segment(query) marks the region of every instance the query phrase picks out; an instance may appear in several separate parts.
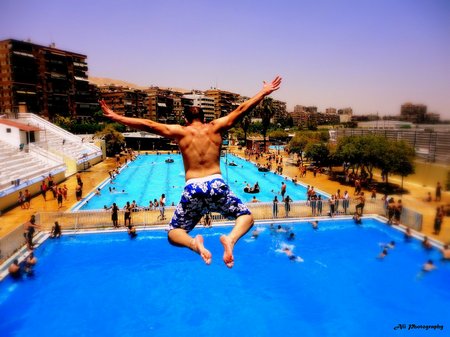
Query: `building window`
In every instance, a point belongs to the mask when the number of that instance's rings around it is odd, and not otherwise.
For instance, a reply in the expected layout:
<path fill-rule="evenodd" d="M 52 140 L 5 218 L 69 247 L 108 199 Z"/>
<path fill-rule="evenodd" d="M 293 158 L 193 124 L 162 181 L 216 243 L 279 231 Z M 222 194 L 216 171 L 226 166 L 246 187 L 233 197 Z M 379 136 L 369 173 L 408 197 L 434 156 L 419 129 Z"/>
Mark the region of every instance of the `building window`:
<path fill-rule="evenodd" d="M 6 133 L 11 133 L 11 128 L 7 128 L 6 131 Z"/>

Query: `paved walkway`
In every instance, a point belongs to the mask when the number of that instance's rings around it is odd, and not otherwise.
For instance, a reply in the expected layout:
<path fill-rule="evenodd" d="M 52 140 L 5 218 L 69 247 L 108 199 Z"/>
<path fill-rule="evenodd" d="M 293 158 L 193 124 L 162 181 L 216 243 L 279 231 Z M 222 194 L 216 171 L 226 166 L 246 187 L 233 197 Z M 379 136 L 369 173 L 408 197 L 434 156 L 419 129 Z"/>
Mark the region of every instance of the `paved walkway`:
<path fill-rule="evenodd" d="M 450 192 L 444 192 L 441 203 L 431 202 L 424 202 L 423 199 L 429 190 L 434 196 L 434 188 L 419 185 L 408 178 L 404 180 L 404 186 L 410 193 L 402 196 L 394 196 L 395 200 L 401 197 L 404 206 L 415 210 L 423 214 L 423 233 L 444 242 L 450 242 L 450 222 L 448 217 L 445 217 L 440 236 L 432 235 L 435 211 L 437 207 L 443 204 L 450 204 Z M 27 210 L 17 207 L 10 210 L 0 216 L 0 238 L 20 226 L 29 219 L 32 214 L 42 211 L 58 211 L 57 202 L 51 195 L 51 193 L 47 193 L 48 199 L 46 202 L 40 195 L 33 198 L 31 202 L 31 208 Z M 109 177 L 108 171 L 115 167 L 115 159 L 109 158 L 104 161 L 92 167 L 87 171 L 81 172 L 84 194 L 86 195 L 92 191 L 103 181 Z M 306 184 L 311 185 L 318 189 L 328 193 L 334 193 L 340 188 L 342 192 L 347 189 L 352 196 L 354 188 L 347 186 L 342 186 L 337 182 L 329 180 L 327 175 L 320 174 L 314 177 L 312 173 L 308 172 L 306 177 L 298 180 Z M 64 202 L 62 207 L 59 211 L 65 211 L 71 208 L 76 202 L 75 195 L 76 179 L 73 175 L 64 182 L 67 186 L 69 190 L 68 197 L 69 200 Z M 297 167 L 285 164 L 283 174 L 293 177 L 299 174 Z M 390 181 L 396 182 L 396 177 L 390 177 Z M 376 197 L 381 199 L 381 194 Z"/>
<path fill-rule="evenodd" d="M 43 211 L 66 211 L 76 204 L 75 190 L 77 183 L 76 176 L 74 175 L 65 180 L 62 184 L 66 184 L 68 188 L 68 200 L 63 202 L 63 206 L 58 210 L 57 200 L 53 198 L 52 192 L 47 192 L 47 201 L 45 201 L 41 195 L 36 196 L 32 198 L 30 209 L 22 209 L 18 206 L 4 213 L 0 217 L 0 237 L 2 237 L 24 223 L 29 220 L 31 215 Z M 88 194 L 94 190 L 100 183 L 109 177 L 109 171 L 117 166 L 114 158 L 107 158 L 107 159 L 90 168 L 89 170 L 80 172 L 83 183 L 83 196 Z"/>

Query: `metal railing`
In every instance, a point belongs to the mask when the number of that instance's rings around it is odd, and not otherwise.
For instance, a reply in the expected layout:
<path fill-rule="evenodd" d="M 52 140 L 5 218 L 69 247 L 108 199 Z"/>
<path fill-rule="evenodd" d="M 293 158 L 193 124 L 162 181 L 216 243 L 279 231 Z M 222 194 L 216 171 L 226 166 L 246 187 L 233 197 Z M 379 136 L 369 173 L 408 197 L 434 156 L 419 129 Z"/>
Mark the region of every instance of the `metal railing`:
<path fill-rule="evenodd" d="M 41 225 L 43 231 L 49 231 L 57 220 L 64 230 L 80 231 L 99 230 L 109 230 L 113 228 L 111 218 L 111 211 L 107 210 L 91 210 L 89 211 L 55 212 L 41 212 L 37 214 L 36 219 L 37 224 Z M 305 218 L 312 217 L 312 210 L 311 206 L 308 202 L 303 201 L 299 202 L 292 202 L 288 211 L 283 202 L 278 203 L 278 214 L 275 216 L 272 202 L 251 203 L 247 204 L 252 213 L 255 220 L 262 220 L 298 218 Z M 132 212 L 132 224 L 142 228 L 156 226 L 167 225 L 172 215 L 175 207 L 166 207 L 165 214 L 167 219 L 161 220 L 159 209 L 140 209 Z M 3 261 L 19 249 L 24 246 L 23 229 L 20 227 L 1 239 L 0 240 L 0 262 Z M 401 223 L 417 231 L 421 231 L 422 227 L 422 215 L 410 209 L 404 207 L 401 218 Z M 386 216 L 386 210 L 382 201 L 369 201 L 365 203 L 364 214 L 370 214 Z M 346 214 L 341 207 L 337 216 L 344 215 L 352 215 L 355 211 L 355 203 L 351 201 Z M 219 214 L 213 213 L 212 216 L 213 223 L 224 222 L 229 220 Z M 329 206 L 324 202 L 322 214 L 316 214 L 316 216 L 329 216 Z M 122 210 L 118 213 L 119 225 L 123 227 L 124 211 Z"/>
<path fill-rule="evenodd" d="M 26 244 L 24 236 L 24 229 L 20 226 L 0 239 L 0 262 L 2 262 L 13 254 Z"/>
<path fill-rule="evenodd" d="M 337 138 L 348 136 L 379 135 L 392 140 L 402 140 L 406 142 L 415 149 L 417 157 L 425 160 L 429 162 L 438 162 L 448 164 L 450 163 L 450 134 L 447 132 L 426 130 L 417 130 L 397 129 L 393 130 L 385 129 L 337 129 Z"/>

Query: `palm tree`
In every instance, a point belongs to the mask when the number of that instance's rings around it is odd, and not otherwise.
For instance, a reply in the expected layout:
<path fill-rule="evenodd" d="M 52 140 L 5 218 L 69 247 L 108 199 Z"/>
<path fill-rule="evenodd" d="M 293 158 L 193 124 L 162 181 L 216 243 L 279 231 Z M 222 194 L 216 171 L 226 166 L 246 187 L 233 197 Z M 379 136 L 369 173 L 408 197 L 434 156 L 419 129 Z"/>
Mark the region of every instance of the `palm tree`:
<path fill-rule="evenodd" d="M 266 139 L 267 131 L 270 125 L 271 118 L 272 118 L 275 112 L 273 105 L 273 99 L 270 97 L 265 97 L 262 103 L 262 110 L 261 114 L 262 122 L 263 146 L 264 150 L 266 149 Z"/>
<path fill-rule="evenodd" d="M 241 122 L 241 127 L 244 132 L 244 143 L 246 147 L 247 141 L 247 134 L 249 127 L 251 123 L 251 117 L 247 114 L 243 119 Z"/>

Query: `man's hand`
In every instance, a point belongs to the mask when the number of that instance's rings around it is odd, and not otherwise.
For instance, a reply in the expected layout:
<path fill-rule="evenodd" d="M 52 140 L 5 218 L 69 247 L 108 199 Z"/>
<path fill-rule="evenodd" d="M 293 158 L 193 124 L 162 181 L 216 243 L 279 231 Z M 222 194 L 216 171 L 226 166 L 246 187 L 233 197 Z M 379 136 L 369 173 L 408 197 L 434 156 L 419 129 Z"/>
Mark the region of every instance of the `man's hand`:
<path fill-rule="evenodd" d="M 118 114 L 114 113 L 108 106 L 104 100 L 103 99 L 99 101 L 100 106 L 103 112 L 104 116 L 113 120 L 116 120 L 118 116 Z"/>
<path fill-rule="evenodd" d="M 263 84 L 263 88 L 262 90 L 264 91 L 265 95 L 268 95 L 277 90 L 278 90 L 281 84 L 282 78 L 279 76 L 277 76 L 272 82 L 268 83 L 264 81 Z"/>

